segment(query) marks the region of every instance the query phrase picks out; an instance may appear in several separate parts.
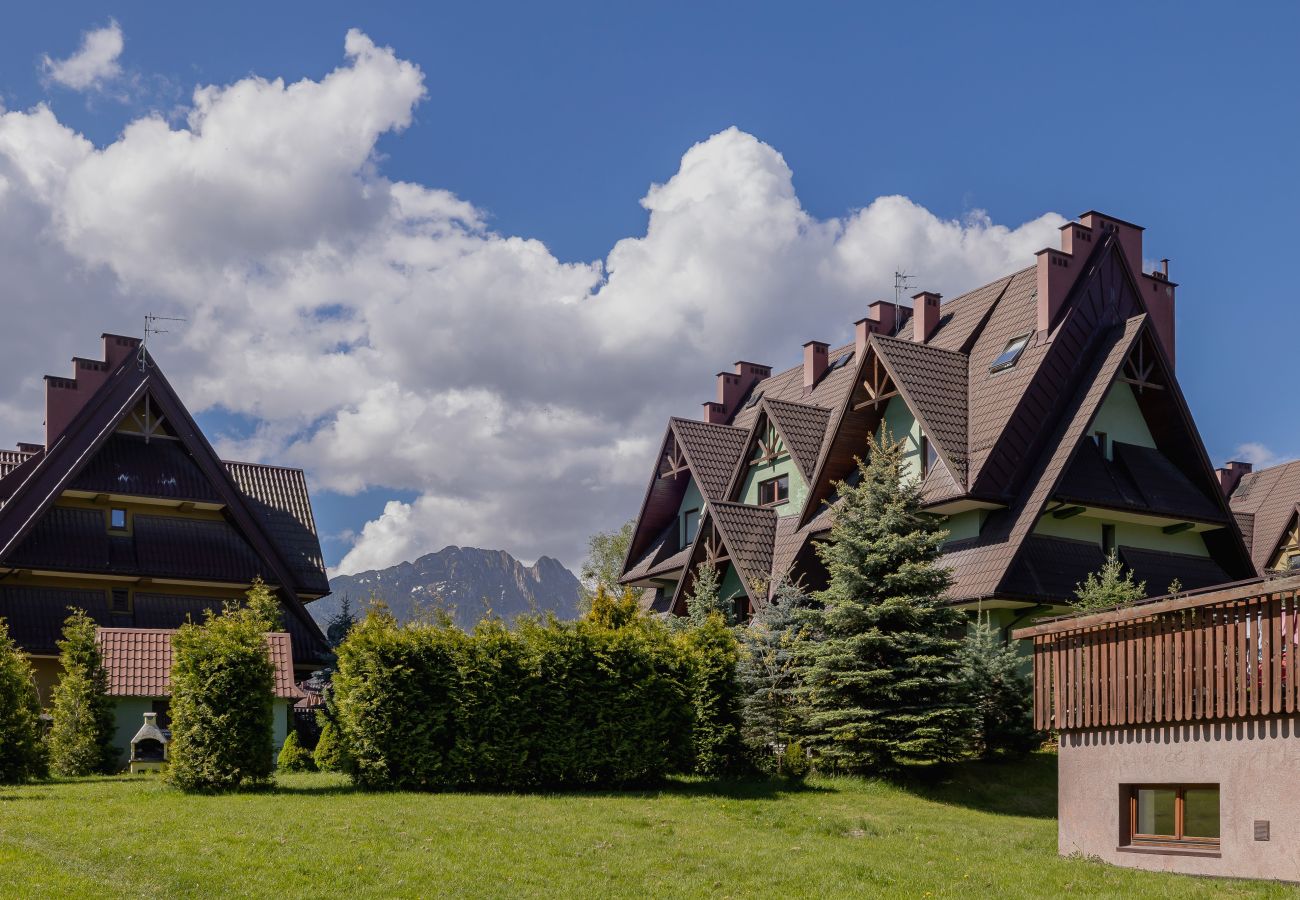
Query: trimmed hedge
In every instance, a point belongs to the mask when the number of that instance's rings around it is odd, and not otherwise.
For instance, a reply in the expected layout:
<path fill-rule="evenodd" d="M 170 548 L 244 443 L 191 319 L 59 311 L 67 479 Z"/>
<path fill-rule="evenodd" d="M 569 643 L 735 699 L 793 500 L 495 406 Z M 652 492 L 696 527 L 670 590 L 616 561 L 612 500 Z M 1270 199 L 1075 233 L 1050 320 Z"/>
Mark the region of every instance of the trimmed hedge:
<path fill-rule="evenodd" d="M 658 621 L 597 600 L 591 616 L 574 623 L 522 619 L 512 631 L 498 620 L 485 620 L 468 634 L 449 625 L 411 624 L 400 627 L 390 615 L 372 611 L 338 648 L 338 667 L 333 680 L 347 771 L 362 787 L 435 790 L 457 788 L 518 789 L 639 784 L 695 767 L 697 736 L 705 736 L 710 772 L 728 768 L 721 755 L 737 742 L 716 738 L 720 726 L 701 717 L 719 713 L 726 722 L 738 721 L 735 691 L 719 691 L 719 682 L 734 681 L 735 644 L 727 628 L 711 634 L 701 649 L 688 633 L 680 637 Z M 696 697 L 701 685 L 718 695 L 704 703 Z"/>

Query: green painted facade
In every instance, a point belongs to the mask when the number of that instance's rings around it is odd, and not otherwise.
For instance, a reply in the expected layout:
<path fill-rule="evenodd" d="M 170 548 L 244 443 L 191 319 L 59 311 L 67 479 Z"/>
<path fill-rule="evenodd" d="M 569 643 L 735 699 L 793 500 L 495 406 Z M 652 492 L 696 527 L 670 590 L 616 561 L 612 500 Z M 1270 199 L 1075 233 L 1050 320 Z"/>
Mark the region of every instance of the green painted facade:
<path fill-rule="evenodd" d="M 759 505 L 759 483 L 783 475 L 788 476 L 789 492 L 789 502 L 775 507 L 778 516 L 795 514 L 803 508 L 807 494 L 807 487 L 801 472 L 788 453 L 761 465 L 750 466 L 740 493 L 739 502 L 750 505 Z"/>
<path fill-rule="evenodd" d="M 1107 457 L 1111 458 L 1111 447 L 1115 441 L 1155 449 L 1156 444 L 1142 414 L 1131 385 L 1118 382 L 1111 387 L 1096 416 L 1088 435 L 1094 439 L 1099 432 L 1107 435 Z"/>
<path fill-rule="evenodd" d="M 921 455 L 921 443 L 922 433 L 920 424 L 901 397 L 894 397 L 888 403 L 880 426 L 877 433 L 877 440 L 884 440 L 887 434 L 892 440 L 903 443 L 903 462 L 905 469 L 905 477 L 918 479 L 922 476 L 923 462 Z"/>
<path fill-rule="evenodd" d="M 745 594 L 745 588 L 735 566 L 728 563 L 719 588 L 719 597 L 723 599 L 732 599 Z"/>
<path fill-rule="evenodd" d="M 112 745 L 119 750 L 119 761 L 124 769 L 129 761 L 131 741 L 144 723 L 144 714 L 153 711 L 154 698 L 122 697 L 116 698 L 115 717 L 115 736 Z M 291 707 L 289 701 L 283 698 L 274 698 L 273 703 L 273 756 L 277 758 L 279 751 L 287 737 L 290 725 Z"/>
<path fill-rule="evenodd" d="M 943 517 L 943 527 L 949 532 L 948 541 L 954 541 L 977 537 L 984 521 L 988 514 L 988 510 L 980 510 L 976 509 L 963 512 Z"/>
<path fill-rule="evenodd" d="M 1034 533 L 1102 544 L 1102 524 L 1114 524 L 1116 545 L 1143 549 L 1172 552 L 1201 556 L 1210 556 L 1200 533 L 1187 531 L 1176 534 L 1165 534 L 1160 527 L 1096 518 L 1089 515 L 1079 515 L 1063 520 L 1046 513 L 1039 519 Z"/>
<path fill-rule="evenodd" d="M 694 478 L 690 478 L 684 495 L 679 507 L 677 518 L 678 547 L 683 548 L 689 545 L 686 535 L 686 515 L 690 510 L 698 511 L 702 518 L 705 502 L 701 492 L 696 484 Z"/>

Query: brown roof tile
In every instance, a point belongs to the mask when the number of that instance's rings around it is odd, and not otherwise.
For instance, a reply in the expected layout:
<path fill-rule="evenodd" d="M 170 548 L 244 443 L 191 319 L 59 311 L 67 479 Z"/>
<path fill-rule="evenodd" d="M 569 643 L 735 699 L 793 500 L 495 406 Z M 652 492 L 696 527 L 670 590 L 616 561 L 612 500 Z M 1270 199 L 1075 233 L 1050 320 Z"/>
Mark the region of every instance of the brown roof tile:
<path fill-rule="evenodd" d="M 736 461 L 743 452 L 746 435 L 744 430 L 732 426 L 712 424 L 688 419 L 673 418 L 672 427 L 698 480 L 700 489 L 708 501 L 724 499 Z"/>
<path fill-rule="evenodd" d="M 767 591 L 755 591 L 754 586 L 759 583 L 768 584 L 772 577 L 773 554 L 778 517 L 774 509 L 729 502 L 719 502 L 709 504 L 707 515 L 712 518 L 747 590 L 754 599 L 762 600 Z"/>
<path fill-rule="evenodd" d="M 1251 516 L 1250 552 L 1256 569 L 1262 573 L 1279 545 L 1300 501 L 1300 460 L 1264 469 L 1244 476 L 1230 498 L 1231 508 L 1238 519 L 1245 514 Z"/>
<path fill-rule="evenodd" d="M 170 673 L 172 662 L 172 638 L 176 631 L 171 629 L 101 628 L 97 629 L 97 637 L 110 681 L 108 693 L 112 696 L 137 697 L 165 697 L 170 695 Z M 271 659 L 275 669 L 274 692 L 276 697 L 296 700 L 303 695 L 295 684 L 290 637 L 285 633 L 268 633 L 266 638 Z"/>
<path fill-rule="evenodd" d="M 831 411 L 826 408 L 765 397 L 762 404 L 785 441 L 793 459 L 807 479 L 811 478 L 826 433 Z"/>

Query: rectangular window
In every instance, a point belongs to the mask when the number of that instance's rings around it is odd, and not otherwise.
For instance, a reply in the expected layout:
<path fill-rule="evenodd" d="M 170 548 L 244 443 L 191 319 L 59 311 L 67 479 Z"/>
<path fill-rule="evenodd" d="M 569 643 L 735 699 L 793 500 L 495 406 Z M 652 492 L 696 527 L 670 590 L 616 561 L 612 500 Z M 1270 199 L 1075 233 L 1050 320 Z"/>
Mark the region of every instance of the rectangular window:
<path fill-rule="evenodd" d="M 697 509 L 688 510 L 683 514 L 682 533 L 682 547 L 688 546 L 694 541 L 699 525 L 700 511 Z"/>
<path fill-rule="evenodd" d="M 127 530 L 127 510 L 120 508 L 112 508 L 109 512 L 109 526 L 110 530 L 123 531 Z"/>
<path fill-rule="evenodd" d="M 763 506 L 773 506 L 788 503 L 789 495 L 789 480 L 788 475 L 783 475 L 760 482 L 758 488 L 759 504 Z"/>
<path fill-rule="evenodd" d="M 920 447 L 922 466 L 922 477 L 928 476 L 937 462 L 937 451 L 932 443 L 927 436 L 922 435 Z"/>
<path fill-rule="evenodd" d="M 1009 340 L 1003 351 L 990 365 L 990 372 L 994 373 L 1014 366 L 1030 341 L 1031 334 L 1026 334 Z"/>
<path fill-rule="evenodd" d="M 1217 784 L 1195 785 L 1133 785 L 1128 790 L 1128 830 L 1130 841 L 1133 845 L 1152 844 L 1159 845 L 1176 844 L 1217 848 L 1220 840 L 1220 819 L 1219 788 Z"/>
<path fill-rule="evenodd" d="M 1109 459 L 1110 457 L 1108 436 L 1107 433 L 1098 431 L 1094 436 L 1096 444 L 1101 453 L 1104 458 Z"/>
<path fill-rule="evenodd" d="M 1108 555 L 1116 551 L 1115 525 L 1111 524 L 1102 524 L 1101 529 L 1101 544 L 1104 553 Z"/>
<path fill-rule="evenodd" d="M 112 589 L 110 592 L 110 609 L 112 613 L 121 614 L 130 613 L 130 595 L 128 589 Z"/>

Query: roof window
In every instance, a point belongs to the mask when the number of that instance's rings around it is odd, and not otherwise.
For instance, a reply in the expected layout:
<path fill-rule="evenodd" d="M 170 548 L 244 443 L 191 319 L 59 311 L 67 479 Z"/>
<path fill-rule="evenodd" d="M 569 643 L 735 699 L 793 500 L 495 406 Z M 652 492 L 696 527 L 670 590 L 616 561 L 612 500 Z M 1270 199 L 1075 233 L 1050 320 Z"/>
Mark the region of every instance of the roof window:
<path fill-rule="evenodd" d="M 1029 342 L 1031 335 L 1026 334 L 1010 340 L 1002 352 L 991 364 L 989 371 L 995 373 L 1012 367 L 1016 364 Z"/>
<path fill-rule="evenodd" d="M 842 354 L 831 363 L 826 370 L 826 375 L 846 365 L 853 357 L 855 351 L 849 351 Z"/>
<path fill-rule="evenodd" d="M 763 391 L 755 391 L 744 405 L 744 409 L 750 409 L 757 405 L 763 395 Z"/>

